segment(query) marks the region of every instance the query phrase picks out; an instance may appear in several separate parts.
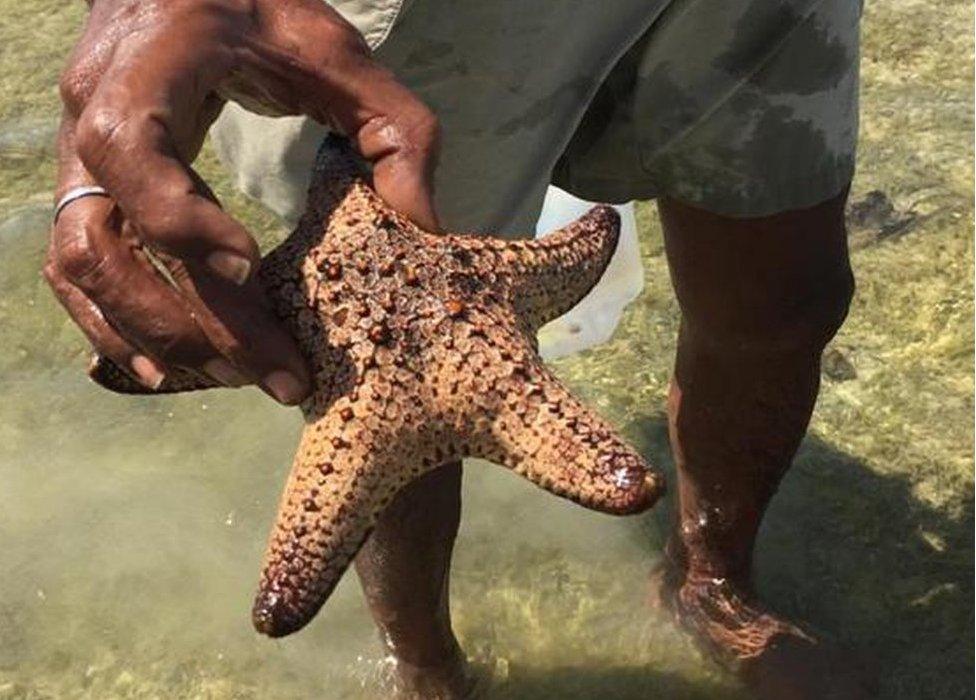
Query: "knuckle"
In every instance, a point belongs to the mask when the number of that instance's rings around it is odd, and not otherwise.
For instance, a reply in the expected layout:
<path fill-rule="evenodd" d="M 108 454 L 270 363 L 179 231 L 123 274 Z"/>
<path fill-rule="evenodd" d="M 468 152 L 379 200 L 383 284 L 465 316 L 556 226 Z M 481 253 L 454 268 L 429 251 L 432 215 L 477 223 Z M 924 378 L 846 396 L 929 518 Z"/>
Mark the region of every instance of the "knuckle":
<path fill-rule="evenodd" d="M 194 26 L 206 29 L 212 37 L 221 37 L 232 42 L 233 35 L 248 31 L 254 24 L 256 13 L 254 0 L 193 0 L 189 2 L 173 2 L 167 9 L 167 15 L 163 21 L 170 27 Z"/>
<path fill-rule="evenodd" d="M 84 111 L 79 119 L 76 130 L 76 142 L 79 154 L 88 167 L 100 162 L 110 151 L 114 150 L 119 140 L 132 130 L 134 124 L 131 116 L 118 109 L 104 105 L 91 103 Z"/>
<path fill-rule="evenodd" d="M 83 106 L 91 98 L 98 86 L 101 77 L 111 59 L 111 40 L 107 44 L 101 32 L 90 26 L 74 49 L 60 75 L 58 84 L 60 95 L 64 104 L 70 108 L 74 107 L 76 115 L 80 113 Z"/>
<path fill-rule="evenodd" d="M 424 105 L 418 105 L 401 116 L 398 125 L 402 147 L 402 155 L 408 158 L 423 161 L 432 157 L 437 150 L 440 140 L 440 123 L 436 115 Z"/>
<path fill-rule="evenodd" d="M 440 124 L 435 114 L 424 105 L 419 105 L 403 109 L 395 117 L 381 116 L 376 117 L 366 126 L 369 133 L 377 142 L 374 149 L 381 152 L 385 151 L 394 154 L 396 158 L 419 162 L 429 159 L 437 150 L 440 139 Z"/>
<path fill-rule="evenodd" d="M 59 245 L 53 263 L 57 269 L 51 273 L 58 277 L 63 276 L 80 288 L 88 292 L 96 292 L 110 282 L 115 273 L 115 267 L 111 263 L 111 257 L 92 242 L 94 237 L 86 225 L 82 225 L 76 233 L 64 239 Z"/>
<path fill-rule="evenodd" d="M 138 332 L 140 344 L 152 352 L 153 356 L 168 365 L 192 368 L 199 368 L 208 357 L 213 357 L 216 352 L 206 336 L 201 333 L 192 317 L 168 312 L 158 307 L 152 323 L 140 325 Z"/>
<path fill-rule="evenodd" d="M 84 105 L 91 96 L 94 90 L 93 69 L 83 61 L 71 65 L 62 72 L 59 81 L 59 92 L 62 103 L 74 114 L 80 113 Z"/>
<path fill-rule="evenodd" d="M 441 133 L 441 127 L 440 122 L 435 113 L 424 105 L 420 105 L 411 119 L 411 131 L 415 134 L 417 142 L 429 144 L 434 144 L 439 141 Z"/>
<path fill-rule="evenodd" d="M 59 291 L 63 284 L 63 276 L 56 261 L 49 255 L 43 265 L 41 270 L 43 277 L 50 287 L 56 291 Z"/>

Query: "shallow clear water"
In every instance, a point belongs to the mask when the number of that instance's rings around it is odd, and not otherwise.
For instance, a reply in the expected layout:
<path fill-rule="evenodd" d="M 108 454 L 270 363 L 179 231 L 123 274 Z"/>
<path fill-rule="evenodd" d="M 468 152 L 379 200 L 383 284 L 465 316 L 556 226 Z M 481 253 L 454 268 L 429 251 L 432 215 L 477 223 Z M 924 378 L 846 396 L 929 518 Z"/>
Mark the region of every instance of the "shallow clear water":
<path fill-rule="evenodd" d="M 307 630 L 279 642 L 257 637 L 249 625 L 249 607 L 267 529 L 297 435 L 299 419 L 295 412 L 276 408 L 252 390 L 163 399 L 131 399 L 105 395 L 72 368 L 3 379 L 1 471 L 3 535 L 0 668 L 16 668 L 12 681 L 24 697 L 380 697 L 385 665 L 352 574 Z M 498 697 L 550 697 L 543 689 L 579 687 L 580 698 L 626 679 L 633 690 L 676 686 L 682 697 L 710 697 L 729 684 L 699 670 L 697 656 L 647 607 L 643 580 L 652 561 L 653 528 L 636 518 L 625 521 L 588 513 L 550 497 L 493 466 L 472 463 L 465 485 L 466 516 L 459 546 L 454 592 L 458 628 L 469 652 L 496 681 Z"/>
<path fill-rule="evenodd" d="M 54 698 L 382 698 L 387 667 L 352 574 L 306 631 L 277 642 L 258 637 L 250 627 L 249 610 L 266 534 L 300 426 L 299 416 L 248 390 L 156 399 L 122 398 L 101 391 L 84 379 L 85 345 L 40 280 L 53 168 L 49 142 L 57 112 L 56 75 L 84 12 L 83 2 L 0 0 L 0 700 Z M 853 199 L 863 203 L 875 189 L 890 203 L 851 228 L 858 292 L 849 320 L 831 348 L 812 430 L 768 517 L 757 561 L 758 588 L 775 607 L 877 661 L 883 699 L 971 699 L 973 670 L 973 484 L 972 5 L 960 0 L 877 0 L 866 4 L 863 109 L 859 168 Z M 648 602 L 647 573 L 654 565 L 666 512 L 626 520 L 592 514 L 548 496 L 493 466 L 471 465 L 465 483 L 465 517 L 455 560 L 454 621 L 466 649 L 490 681 L 489 698 L 742 698 L 734 683 L 705 660 Z M 677 317 L 651 207 L 639 207 L 647 289 L 628 312 L 614 340 L 598 350 L 557 362 L 557 371 L 656 461 L 669 466 L 661 415 Z M 234 193 L 207 151 L 200 167 L 232 211 L 267 241 L 280 233 L 271 217 Z"/>

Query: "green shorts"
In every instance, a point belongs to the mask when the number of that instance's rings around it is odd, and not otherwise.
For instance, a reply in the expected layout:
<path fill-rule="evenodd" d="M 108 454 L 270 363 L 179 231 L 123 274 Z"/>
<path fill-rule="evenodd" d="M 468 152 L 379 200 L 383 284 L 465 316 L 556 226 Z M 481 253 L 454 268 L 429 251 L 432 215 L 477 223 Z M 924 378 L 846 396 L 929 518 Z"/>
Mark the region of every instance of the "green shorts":
<path fill-rule="evenodd" d="M 362 30 L 379 58 L 432 107 L 442 123 L 444 139 L 436 186 L 439 210 L 448 228 L 530 234 L 549 182 L 588 200 L 615 202 L 666 195 L 719 214 L 746 218 L 810 206 L 836 195 L 849 183 L 853 173 L 857 124 L 859 0 L 490 0 L 414 0 L 405 6 L 395 0 L 345 0 L 334 4 Z M 300 213 L 310 163 L 323 129 L 301 118 L 274 119 L 252 115 L 230 105 L 214 128 L 214 139 L 223 158 L 235 171 L 241 187 L 290 219 Z"/>

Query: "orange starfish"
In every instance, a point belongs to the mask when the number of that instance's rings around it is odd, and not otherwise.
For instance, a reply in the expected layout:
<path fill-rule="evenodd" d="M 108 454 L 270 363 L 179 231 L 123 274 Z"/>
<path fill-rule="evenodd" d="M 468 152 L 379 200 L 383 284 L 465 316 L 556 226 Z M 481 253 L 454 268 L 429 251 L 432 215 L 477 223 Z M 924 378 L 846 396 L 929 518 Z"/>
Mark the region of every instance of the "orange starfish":
<path fill-rule="evenodd" d="M 663 491 L 663 481 L 609 425 L 577 400 L 544 366 L 534 347 L 538 327 L 572 308 L 600 278 L 617 244 L 619 220 L 612 207 L 596 207 L 572 225 L 539 240 L 502 240 L 488 237 L 428 234 L 386 206 L 369 185 L 360 160 L 342 138 L 330 137 L 321 149 L 314 169 L 306 213 L 295 231 L 261 263 L 262 283 L 312 366 L 315 392 L 303 405 L 306 426 L 271 535 L 253 613 L 256 629 L 275 638 L 301 629 L 319 610 L 367 537 L 383 509 L 404 485 L 444 463 L 475 456 L 509 467 L 541 487 L 593 509 L 622 515 L 650 508 Z M 123 393 L 150 393 L 109 361 L 97 358 L 90 375 L 103 386 Z M 170 375 L 157 393 L 209 388 L 215 384 L 186 371 Z"/>

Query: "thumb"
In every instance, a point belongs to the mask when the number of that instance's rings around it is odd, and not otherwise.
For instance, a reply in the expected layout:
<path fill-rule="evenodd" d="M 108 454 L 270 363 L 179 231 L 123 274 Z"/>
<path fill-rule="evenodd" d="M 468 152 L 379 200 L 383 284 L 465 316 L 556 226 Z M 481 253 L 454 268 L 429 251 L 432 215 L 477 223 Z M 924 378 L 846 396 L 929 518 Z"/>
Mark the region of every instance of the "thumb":
<path fill-rule="evenodd" d="M 278 54 L 293 55 L 298 46 L 299 55 L 293 63 L 308 70 L 290 71 L 288 81 L 297 102 L 295 108 L 323 124 L 332 125 L 352 139 L 362 156 L 372 164 L 375 189 L 390 205 L 425 229 L 437 231 L 438 222 L 433 201 L 432 178 L 440 142 L 438 121 L 435 115 L 414 93 L 397 81 L 392 72 L 374 60 L 360 34 L 324 2 L 296 6 L 302 13 L 302 22 L 284 21 L 283 15 L 274 15 L 268 27 Z M 256 46 L 255 50 L 266 59 L 267 47 Z M 330 40 L 307 41 L 311 37 L 326 37 Z M 280 73 L 269 75 L 280 82 Z"/>
<path fill-rule="evenodd" d="M 433 175 L 436 166 L 439 144 L 439 128 L 436 118 L 425 107 L 420 115 L 399 115 L 395 121 L 382 116 L 372 120 L 357 132 L 357 142 L 364 157 L 372 162 L 374 185 L 379 195 L 389 204 L 427 231 L 438 232 L 440 227 L 434 204 Z"/>

